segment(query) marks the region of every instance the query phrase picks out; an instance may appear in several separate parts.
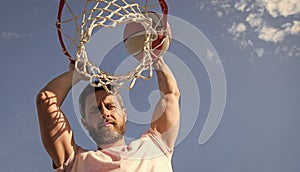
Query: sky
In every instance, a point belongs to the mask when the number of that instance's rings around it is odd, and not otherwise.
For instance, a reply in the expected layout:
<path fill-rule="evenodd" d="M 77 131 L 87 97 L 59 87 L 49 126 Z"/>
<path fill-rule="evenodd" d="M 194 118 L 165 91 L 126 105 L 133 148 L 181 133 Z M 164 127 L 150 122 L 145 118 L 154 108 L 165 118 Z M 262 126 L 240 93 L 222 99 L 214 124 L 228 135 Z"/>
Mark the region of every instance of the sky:
<path fill-rule="evenodd" d="M 218 172 L 280 172 L 284 171 L 295 172 L 300 171 L 300 136 L 298 132 L 300 128 L 300 81 L 299 77 L 300 67 L 300 6 L 297 0 L 262 0 L 258 1 L 242 0 L 238 1 L 220 0 L 190 0 L 188 1 L 167 1 L 169 6 L 169 23 L 172 29 L 172 43 L 165 57 L 177 80 L 181 93 L 181 125 L 172 160 L 174 172 L 193 171 Z M 58 0 L 45 1 L 41 0 L 12 0 L 4 3 L 0 8 L 1 25 L 0 30 L 1 64 L 1 108 L 2 120 L 0 120 L 0 166 L 3 171 L 51 171 L 51 160 L 42 146 L 35 105 L 35 98 L 39 90 L 50 80 L 68 69 L 68 61 L 62 52 L 57 37 L 55 26 Z M 125 104 L 128 108 L 128 124 L 126 138 L 136 138 L 147 129 L 147 120 L 158 94 L 155 75 L 150 81 L 139 80 L 131 91 L 123 91 Z M 95 38 L 89 46 L 93 50 L 99 42 L 108 41 L 112 46 L 101 60 L 101 68 L 113 72 L 128 69 L 127 65 L 131 63 L 123 54 L 121 39 L 122 33 L 114 35 L 99 33 L 99 39 Z M 94 145 L 82 128 L 78 117 L 77 100 L 79 85 L 68 96 L 62 108 L 66 114 L 74 132 L 76 143 L 85 148 L 93 149 Z"/>

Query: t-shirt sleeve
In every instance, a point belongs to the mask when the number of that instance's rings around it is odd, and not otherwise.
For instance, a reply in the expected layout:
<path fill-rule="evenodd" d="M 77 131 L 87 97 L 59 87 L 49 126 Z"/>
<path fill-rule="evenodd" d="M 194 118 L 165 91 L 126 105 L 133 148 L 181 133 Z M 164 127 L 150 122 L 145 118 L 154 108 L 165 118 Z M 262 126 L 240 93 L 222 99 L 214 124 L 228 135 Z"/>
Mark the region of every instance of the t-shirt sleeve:
<path fill-rule="evenodd" d="M 154 130 L 150 128 L 150 129 L 141 136 L 141 138 L 148 138 L 146 137 L 150 138 L 157 147 L 160 148 L 160 149 L 166 156 L 171 157 L 173 152 L 173 148 L 171 148 L 168 146 L 166 144 L 161 138 L 160 134 Z"/>

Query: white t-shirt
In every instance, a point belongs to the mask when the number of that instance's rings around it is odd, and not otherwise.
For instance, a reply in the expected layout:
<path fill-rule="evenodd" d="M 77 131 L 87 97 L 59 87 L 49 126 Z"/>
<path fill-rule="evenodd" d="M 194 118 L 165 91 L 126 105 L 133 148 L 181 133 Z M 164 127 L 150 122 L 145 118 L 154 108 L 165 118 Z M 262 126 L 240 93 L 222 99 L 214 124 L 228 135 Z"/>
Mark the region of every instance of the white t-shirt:
<path fill-rule="evenodd" d="M 56 170 L 58 172 L 172 172 L 171 160 L 172 156 L 173 150 L 168 147 L 154 131 L 150 129 L 149 131 L 144 134 L 138 139 L 125 146 L 111 148 L 93 151 L 83 149 L 77 145 L 74 152 L 71 156 L 70 156 L 64 165 Z"/>

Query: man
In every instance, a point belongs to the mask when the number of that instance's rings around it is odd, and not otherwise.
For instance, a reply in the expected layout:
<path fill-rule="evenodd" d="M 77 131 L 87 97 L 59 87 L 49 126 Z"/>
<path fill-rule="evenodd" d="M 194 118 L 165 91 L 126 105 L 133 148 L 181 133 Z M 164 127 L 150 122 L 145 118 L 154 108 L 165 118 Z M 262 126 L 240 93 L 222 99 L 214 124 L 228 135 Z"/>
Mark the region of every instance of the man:
<path fill-rule="evenodd" d="M 163 172 L 172 171 L 171 160 L 173 149 L 178 132 L 179 126 L 179 101 L 180 93 L 176 81 L 168 67 L 160 56 L 153 64 L 158 80 L 158 85 L 161 92 L 161 97 L 155 108 L 149 130 L 144 133 L 140 138 L 126 145 L 124 140 L 124 136 L 126 125 L 126 110 L 123 105 L 120 95 L 113 95 L 109 94 L 101 88 L 94 88 L 88 85 L 80 96 L 80 110 L 82 114 L 82 122 L 97 145 L 98 149 L 93 151 L 83 149 L 74 142 L 73 134 L 67 119 L 60 107 L 69 91 L 73 85 L 79 82 L 79 78 L 72 82 L 74 75 L 78 75 L 73 67 L 68 71 L 55 78 L 46 85 L 39 93 L 37 97 L 37 107 L 42 141 L 45 148 L 53 162 L 53 168 L 57 171 L 82 171 L 87 172 L 118 171 L 143 172 L 152 171 Z"/>

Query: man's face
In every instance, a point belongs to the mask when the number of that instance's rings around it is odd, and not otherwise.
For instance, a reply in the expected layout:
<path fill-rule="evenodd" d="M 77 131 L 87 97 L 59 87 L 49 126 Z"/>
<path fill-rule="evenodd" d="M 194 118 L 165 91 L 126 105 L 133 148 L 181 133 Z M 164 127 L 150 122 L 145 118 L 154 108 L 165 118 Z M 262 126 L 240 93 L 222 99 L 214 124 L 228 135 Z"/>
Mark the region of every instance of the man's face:
<path fill-rule="evenodd" d="M 82 120 L 83 124 L 89 132 L 90 136 L 91 136 L 98 146 L 103 145 L 110 144 L 122 139 L 125 132 L 126 126 L 126 111 L 121 105 L 116 96 L 108 94 L 103 90 L 93 93 L 89 94 L 86 99 L 85 104 L 85 112 L 86 116 Z"/>

